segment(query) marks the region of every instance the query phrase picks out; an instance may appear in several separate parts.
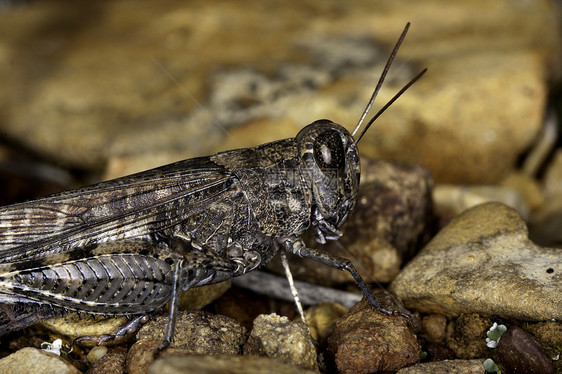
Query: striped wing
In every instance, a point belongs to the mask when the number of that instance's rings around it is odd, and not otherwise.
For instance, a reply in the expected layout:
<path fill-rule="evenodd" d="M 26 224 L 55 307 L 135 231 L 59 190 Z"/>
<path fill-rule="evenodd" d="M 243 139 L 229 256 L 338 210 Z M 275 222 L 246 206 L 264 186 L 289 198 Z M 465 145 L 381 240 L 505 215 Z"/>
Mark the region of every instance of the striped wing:
<path fill-rule="evenodd" d="M 202 211 L 208 204 L 225 198 L 237 192 L 237 179 L 225 168 L 205 157 L 182 161 L 133 175 L 49 196 L 33 201 L 0 208 L 0 264 L 20 262 L 39 261 L 52 254 L 70 253 L 75 250 L 100 242 L 142 238 L 178 224 L 187 217 Z"/>

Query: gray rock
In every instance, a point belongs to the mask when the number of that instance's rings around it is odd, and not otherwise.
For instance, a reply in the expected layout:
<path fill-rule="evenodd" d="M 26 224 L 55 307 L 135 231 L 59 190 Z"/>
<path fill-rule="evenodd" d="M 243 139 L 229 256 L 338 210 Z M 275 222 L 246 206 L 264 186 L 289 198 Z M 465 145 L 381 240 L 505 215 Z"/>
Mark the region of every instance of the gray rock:
<path fill-rule="evenodd" d="M 58 374 L 78 374 L 81 372 L 65 360 L 55 354 L 43 352 L 44 351 L 34 348 L 24 348 L 0 360 L 0 373 L 23 374 L 33 373 Z"/>
<path fill-rule="evenodd" d="M 399 370 L 395 374 L 448 374 L 452 373 L 459 374 L 486 374 L 481 360 L 444 360 L 444 361 L 421 363 L 405 368 Z"/>
<path fill-rule="evenodd" d="M 408 264 L 391 284 L 390 289 L 402 299 L 406 307 L 424 313 L 437 313 L 452 317 L 471 312 L 491 315 L 493 314 L 522 320 L 537 321 L 562 318 L 562 286 L 561 249 L 538 247 L 528 239 L 526 225 L 517 212 L 499 203 L 488 203 L 472 208 L 453 220 L 435 236 L 431 242 Z"/>
<path fill-rule="evenodd" d="M 148 374 L 210 374 L 214 373 L 235 374 L 307 374 L 317 373 L 316 371 L 308 370 L 274 360 L 266 357 L 250 356 L 175 356 L 156 360 L 150 367 Z"/>
<path fill-rule="evenodd" d="M 254 321 L 254 326 L 244 347 L 244 354 L 270 357 L 282 362 L 288 363 L 305 369 L 318 370 L 317 359 L 317 351 L 307 326 L 302 321 L 289 321 L 286 317 L 273 314 L 267 315 L 259 315 Z"/>

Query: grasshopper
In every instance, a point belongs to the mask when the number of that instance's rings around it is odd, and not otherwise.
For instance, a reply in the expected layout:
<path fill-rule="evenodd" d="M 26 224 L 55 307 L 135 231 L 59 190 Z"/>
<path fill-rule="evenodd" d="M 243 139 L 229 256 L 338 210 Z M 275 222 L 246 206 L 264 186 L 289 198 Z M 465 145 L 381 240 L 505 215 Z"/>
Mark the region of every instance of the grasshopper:
<path fill-rule="evenodd" d="M 350 261 L 306 246 L 301 238 L 302 232 L 313 227 L 318 242 L 338 239 L 342 234 L 338 229 L 347 219 L 355 206 L 360 178 L 360 168 L 357 144 L 370 126 L 400 95 L 424 74 L 424 69 L 393 97 L 367 124 L 358 136 L 354 138 L 369 111 L 408 29 L 407 24 L 392 52 L 368 104 L 352 135 L 343 127 L 328 120 L 318 120 L 303 128 L 295 137 L 261 145 L 178 162 L 143 172 L 26 202 L 0 208 L 0 305 L 11 310 L 1 318 L 0 335 L 21 328 L 40 319 L 68 311 L 129 316 L 134 317 L 110 337 L 98 338 L 102 340 L 123 336 L 146 321 L 149 314 L 170 302 L 169 319 L 161 349 L 168 346 L 174 335 L 179 291 L 223 281 L 246 273 L 268 262 L 280 248 L 286 251 L 350 273 L 372 305 L 385 313 L 393 313 L 383 308 L 368 290 L 364 282 Z"/>

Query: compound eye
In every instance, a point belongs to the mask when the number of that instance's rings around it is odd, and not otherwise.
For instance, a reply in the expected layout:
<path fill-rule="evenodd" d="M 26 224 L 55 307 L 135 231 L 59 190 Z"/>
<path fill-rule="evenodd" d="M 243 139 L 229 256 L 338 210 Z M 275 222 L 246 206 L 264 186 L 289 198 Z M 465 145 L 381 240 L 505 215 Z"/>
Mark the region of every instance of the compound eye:
<path fill-rule="evenodd" d="M 340 169 L 344 167 L 345 161 L 345 154 L 341 136 L 337 131 L 329 130 L 319 134 L 314 144 L 313 151 L 316 162 L 321 169 Z"/>

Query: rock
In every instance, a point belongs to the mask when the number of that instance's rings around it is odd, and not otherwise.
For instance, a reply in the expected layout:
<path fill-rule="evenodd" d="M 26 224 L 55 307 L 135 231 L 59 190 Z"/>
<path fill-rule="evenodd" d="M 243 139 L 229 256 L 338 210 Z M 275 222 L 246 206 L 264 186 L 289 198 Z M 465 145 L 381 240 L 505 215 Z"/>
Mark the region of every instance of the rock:
<path fill-rule="evenodd" d="M 543 181 L 544 192 L 547 198 L 551 198 L 562 195 L 562 149 L 558 148 L 559 149 L 555 149 L 554 153 L 550 162 L 547 166 L 544 176 Z"/>
<path fill-rule="evenodd" d="M 88 370 L 87 374 L 121 374 L 125 373 L 126 366 L 127 351 L 127 347 L 115 347 L 110 350 L 102 357 L 95 361 L 94 365 Z M 94 351 L 95 348 L 91 350 Z"/>
<path fill-rule="evenodd" d="M 107 354 L 108 350 L 107 346 L 96 346 L 95 348 L 94 346 L 86 356 L 86 360 L 89 365 L 93 365 Z"/>
<path fill-rule="evenodd" d="M 322 303 L 317 305 L 310 307 L 305 310 L 305 317 L 313 338 L 322 344 L 332 333 L 335 327 L 335 322 L 341 317 L 348 312 L 348 308 L 336 303 Z"/>
<path fill-rule="evenodd" d="M 79 374 L 80 371 L 58 355 L 44 352 L 38 349 L 27 347 L 29 348 L 24 348 L 4 358 L 0 359 L 0 372 L 3 373 L 19 374 L 38 373 Z"/>
<path fill-rule="evenodd" d="M 533 324 L 534 323 L 529 323 L 525 324 L 525 328 L 532 334 L 535 341 L 544 349 L 548 356 L 553 360 L 553 364 L 559 368 L 558 370 L 562 369 L 562 362 L 559 357 L 560 357 L 562 344 L 562 322 L 550 321 L 546 321 Z"/>
<path fill-rule="evenodd" d="M 237 321 L 229 317 L 198 310 L 178 311 L 176 327 L 173 341 L 171 347 L 183 350 L 193 354 L 240 354 L 242 345 L 245 341 L 246 330 Z M 137 336 L 137 340 L 156 340 L 162 342 L 164 338 L 164 332 L 168 323 L 168 316 L 157 316 L 142 327 Z"/>
<path fill-rule="evenodd" d="M 70 313 L 64 316 L 53 318 L 42 322 L 42 326 L 56 333 L 66 336 L 71 340 L 82 337 L 96 337 L 104 335 L 111 335 L 117 329 L 129 321 L 124 315 L 116 318 L 112 317 L 105 317 L 83 313 L 80 316 L 76 313 Z M 103 344 L 108 345 L 112 345 L 119 344 L 126 340 L 132 338 L 132 336 L 124 336 L 115 340 L 111 340 Z M 94 346 L 98 344 L 97 340 L 88 340 L 80 341 L 80 344 L 86 346 Z"/>
<path fill-rule="evenodd" d="M 516 374 L 520 373 L 531 374 L 554 374 L 554 369 L 550 359 L 545 355 L 543 350 L 534 340 L 530 335 L 520 328 L 516 327 L 511 327 L 502 336 L 497 347 L 493 353 L 493 359 L 503 372 Z"/>
<path fill-rule="evenodd" d="M 534 211 L 529 224 L 529 237 L 534 243 L 545 246 L 559 247 L 562 242 L 562 235 L 559 228 L 562 223 L 562 193 L 548 198 L 546 202 Z"/>
<path fill-rule="evenodd" d="M 352 259 L 361 273 L 368 274 L 367 280 L 374 280 L 380 282 L 390 282 L 398 273 L 403 262 L 414 254 L 426 237 L 432 225 L 432 202 L 431 198 L 432 180 L 428 171 L 417 166 L 393 162 L 362 160 L 362 182 L 360 186 L 357 206 L 350 218 L 341 228 L 343 235 L 338 241 L 329 241 L 324 245 L 317 244 L 311 236 L 304 241 L 310 246 L 316 247 L 339 256 Z M 290 268 L 295 278 L 318 284 L 338 284 L 354 281 L 348 273 L 325 266 L 318 266 L 317 262 L 289 255 Z M 268 266 L 279 273 L 283 273 L 280 262 L 275 260 Z"/>
<path fill-rule="evenodd" d="M 560 249 L 540 247 L 528 240 L 525 223 L 517 212 L 499 203 L 488 203 L 472 208 L 453 220 L 435 236 L 431 242 L 405 267 L 389 288 L 402 299 L 406 307 L 424 313 L 437 313 L 452 317 L 465 313 L 478 313 L 530 321 L 537 321 L 562 318 L 562 281 L 560 265 Z"/>
<path fill-rule="evenodd" d="M 486 374 L 481 360 L 444 360 L 444 361 L 421 363 L 405 368 L 398 370 L 395 374 L 447 374 L 451 373 L 462 374 Z"/>
<path fill-rule="evenodd" d="M 245 327 L 247 331 L 251 331 L 254 319 L 261 314 L 266 314 L 271 312 L 271 307 L 266 299 L 260 298 L 254 293 L 238 287 L 232 287 L 226 292 L 224 296 L 218 299 L 213 305 L 217 313 L 230 317 L 241 323 Z M 251 272 L 248 274 L 252 274 L 255 272 Z"/>
<path fill-rule="evenodd" d="M 435 204 L 436 214 L 441 217 L 453 217 L 475 206 L 488 202 L 500 202 L 515 209 L 520 213 L 525 220 L 529 215 L 529 206 L 519 191 L 512 187 L 492 186 L 469 186 L 447 185 L 437 185 L 434 190 L 433 197 Z"/>
<path fill-rule="evenodd" d="M 360 303 L 356 304 L 350 311 L 336 322 L 336 326 L 333 333 L 328 340 L 330 353 L 339 373 L 366 373 L 395 371 L 401 368 L 417 363 L 420 357 L 421 350 L 416 338 L 409 325 L 419 318 L 413 316 L 408 319 L 402 316 L 387 315 L 373 308 L 364 298 Z"/>
<path fill-rule="evenodd" d="M 434 361 L 451 360 L 456 358 L 455 352 L 445 345 L 446 344 L 435 342 L 427 342 L 422 345 L 422 351 L 426 353 L 424 361 Z"/>
<path fill-rule="evenodd" d="M 226 281 L 201 287 L 194 287 L 184 292 L 180 292 L 179 309 L 201 309 L 214 301 L 223 295 L 231 286 L 231 280 Z"/>
<path fill-rule="evenodd" d="M 486 344 L 486 332 L 493 325 L 489 318 L 483 317 L 477 314 L 462 314 L 453 322 L 449 324 L 446 337 L 447 345 L 455 354 L 457 358 L 468 359 L 485 357 L 488 351 Z"/>
<path fill-rule="evenodd" d="M 514 204 L 512 205 L 505 201 L 500 201 L 519 211 L 522 216 L 526 216 L 525 213 L 524 207 L 528 207 L 528 210 L 533 211 L 542 205 L 546 201 L 546 197 L 540 182 L 534 178 L 521 172 L 513 172 L 505 177 L 501 182 L 501 186 L 514 189 L 519 192 L 520 196 L 523 198 L 524 204 Z"/>
<path fill-rule="evenodd" d="M 444 316 L 437 314 L 431 314 L 433 315 L 424 316 L 421 321 L 422 332 L 426 335 L 429 341 L 438 342 L 443 340 L 445 336 L 447 325 L 447 320 Z"/>
<path fill-rule="evenodd" d="M 306 325 L 300 321 L 290 321 L 285 317 L 274 314 L 269 315 L 260 315 L 254 321 L 254 326 L 244 347 L 244 355 L 252 355 L 265 356 L 306 369 L 314 370 L 318 370 L 317 357 L 316 348 Z"/>
<path fill-rule="evenodd" d="M 155 357 L 158 348 L 162 342 L 161 340 L 140 339 L 133 344 L 127 354 L 126 363 L 126 373 L 131 374 L 145 374 L 151 365 L 157 357 Z M 176 348 L 170 347 L 161 352 L 157 356 L 163 358 L 175 355 L 187 354 L 190 353 Z"/>
<path fill-rule="evenodd" d="M 148 374 L 205 374 L 212 373 L 235 374 L 266 374 L 270 373 L 275 374 L 312 374 L 317 372 L 315 371 L 302 369 L 270 358 L 253 356 L 175 356 L 174 357 L 164 358 L 156 360 L 150 367 Z"/>

